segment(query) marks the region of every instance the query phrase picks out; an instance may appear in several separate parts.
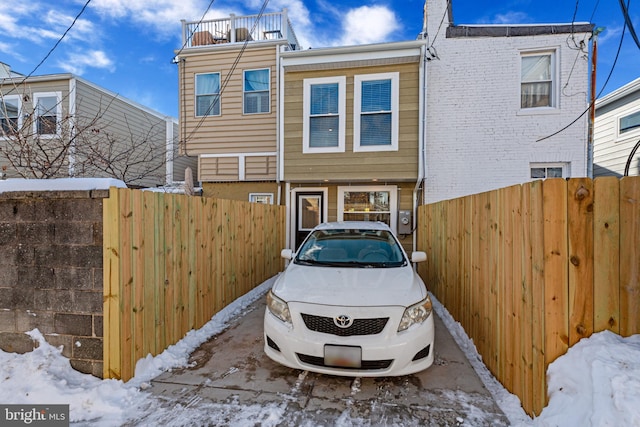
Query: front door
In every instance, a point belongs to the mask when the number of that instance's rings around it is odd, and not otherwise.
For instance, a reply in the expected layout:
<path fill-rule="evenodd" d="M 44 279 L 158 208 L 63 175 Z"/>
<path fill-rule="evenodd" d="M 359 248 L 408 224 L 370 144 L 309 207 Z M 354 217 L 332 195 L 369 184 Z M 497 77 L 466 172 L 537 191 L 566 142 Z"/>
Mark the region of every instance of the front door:
<path fill-rule="evenodd" d="M 296 223 L 295 242 L 296 251 L 304 239 L 312 229 L 323 221 L 324 202 L 323 198 L 324 192 L 297 192 L 296 195 L 295 225 Z"/>

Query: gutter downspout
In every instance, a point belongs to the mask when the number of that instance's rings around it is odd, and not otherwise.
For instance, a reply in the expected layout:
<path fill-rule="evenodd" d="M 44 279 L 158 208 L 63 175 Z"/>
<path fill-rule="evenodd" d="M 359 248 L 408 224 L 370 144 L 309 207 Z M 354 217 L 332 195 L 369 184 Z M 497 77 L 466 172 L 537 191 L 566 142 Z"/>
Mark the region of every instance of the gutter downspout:
<path fill-rule="evenodd" d="M 419 113 L 420 119 L 419 123 L 418 166 L 418 177 L 413 192 L 413 213 L 412 226 L 413 230 L 412 237 L 413 251 L 417 250 L 417 228 L 418 198 L 418 193 L 424 179 L 425 173 L 425 155 L 426 133 L 426 118 L 427 108 L 426 101 L 427 89 L 426 42 L 425 38 L 425 43 L 421 47 L 421 57 L 422 59 L 419 72 L 419 79 L 422 86 L 419 95 Z"/>
<path fill-rule="evenodd" d="M 69 94 L 68 98 L 69 106 L 69 113 L 70 119 L 68 123 L 69 131 L 69 138 L 70 142 L 68 158 L 69 163 L 68 172 L 69 177 L 76 177 L 76 172 L 75 168 L 76 164 L 76 143 L 75 139 L 77 130 L 76 127 L 76 105 L 77 95 L 76 91 L 77 87 L 77 81 L 74 77 L 69 80 Z"/>
<path fill-rule="evenodd" d="M 588 143 L 587 148 L 587 178 L 593 178 L 594 138 L 595 108 L 596 96 L 596 74 L 597 52 L 597 43 L 598 33 L 597 29 L 593 32 L 592 43 L 592 59 L 591 66 L 590 108 L 588 126 L 588 134 L 587 139 Z"/>
<path fill-rule="evenodd" d="M 279 45 L 276 49 L 276 64 L 278 75 L 276 81 L 277 107 L 276 132 L 276 179 L 277 189 L 276 204 L 281 205 L 281 181 L 280 177 L 281 157 L 282 149 L 281 151 L 282 140 L 283 118 L 283 97 L 281 93 L 281 88 L 283 88 L 283 68 L 281 62 L 281 57 L 280 53 L 284 47 Z"/>

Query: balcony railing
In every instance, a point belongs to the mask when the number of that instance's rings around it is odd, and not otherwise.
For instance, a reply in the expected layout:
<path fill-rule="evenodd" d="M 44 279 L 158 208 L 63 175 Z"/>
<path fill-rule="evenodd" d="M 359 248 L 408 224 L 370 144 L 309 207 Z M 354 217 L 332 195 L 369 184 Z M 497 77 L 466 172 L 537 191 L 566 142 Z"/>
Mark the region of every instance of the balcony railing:
<path fill-rule="evenodd" d="M 182 19 L 182 41 L 185 48 L 215 45 L 219 44 L 253 42 L 281 40 L 288 40 L 289 50 L 301 50 L 300 46 L 287 15 L 287 9 L 283 9 L 282 12 L 266 13 L 261 15 L 236 16 L 232 13 L 229 18 L 202 21 L 188 22 Z"/>

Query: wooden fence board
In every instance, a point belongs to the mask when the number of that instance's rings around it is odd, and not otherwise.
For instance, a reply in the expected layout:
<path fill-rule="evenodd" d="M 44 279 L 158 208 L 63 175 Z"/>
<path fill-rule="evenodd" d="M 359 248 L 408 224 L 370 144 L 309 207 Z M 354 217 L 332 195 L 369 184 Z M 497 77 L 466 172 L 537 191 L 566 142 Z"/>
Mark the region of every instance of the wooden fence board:
<path fill-rule="evenodd" d="M 576 178 L 568 180 L 568 216 L 569 272 L 569 347 L 575 344 L 581 339 L 589 336 L 594 332 L 593 309 L 593 222 L 593 183 L 591 179 L 583 178 Z"/>
<path fill-rule="evenodd" d="M 132 254 L 132 222 L 131 193 L 127 192 L 121 193 L 120 215 L 121 219 L 119 232 L 121 237 L 121 252 L 122 256 L 120 266 L 120 285 L 121 287 L 120 312 L 124 314 L 121 320 L 121 332 L 120 336 L 121 348 L 129 350 L 126 355 L 121 361 L 121 374 L 123 378 L 130 378 L 133 374 L 134 359 L 132 325 L 132 303 L 133 299 Z"/>
<path fill-rule="evenodd" d="M 136 361 L 150 353 L 156 355 L 183 337 L 190 329 L 201 326 L 226 305 L 281 270 L 280 248 L 284 246 L 284 206 L 255 205 L 247 203 L 113 188 L 104 203 L 103 257 L 104 291 L 104 377 L 127 380 L 133 376 Z M 263 264 L 259 273 L 256 267 L 259 262 Z"/>
<path fill-rule="evenodd" d="M 103 333 L 103 377 L 121 379 L 122 375 L 121 368 L 121 343 L 120 339 L 121 327 L 120 308 L 119 304 L 120 296 L 120 262 L 121 252 L 119 235 L 120 225 L 120 214 L 119 210 L 120 204 L 120 194 L 116 189 L 111 189 L 109 198 L 104 200 L 103 205 L 103 271 L 104 277 L 103 282 L 103 323 L 105 327 Z"/>
<path fill-rule="evenodd" d="M 439 202 L 419 208 L 418 249 L 430 248 L 428 270 L 419 268 L 420 273 L 434 278 L 433 292 L 465 329 L 489 368 L 505 387 L 519 396 L 525 411 L 537 415 L 546 404 L 546 370 L 549 364 L 580 339 L 607 328 L 622 335 L 640 333 L 640 177 L 612 178 L 533 181 L 524 185 L 465 197 L 460 201 Z M 458 273 L 450 271 L 457 265 Z"/>
<path fill-rule="evenodd" d="M 544 227 L 544 257 L 545 297 L 544 301 L 545 311 L 545 360 L 546 366 L 558 357 L 566 353 L 568 346 L 568 268 L 567 264 L 568 256 L 568 240 L 566 232 L 567 222 L 567 187 L 565 179 L 548 179 L 543 182 L 543 210 L 545 222 Z"/>
<path fill-rule="evenodd" d="M 621 179 L 620 184 L 620 292 L 621 315 L 620 320 L 620 334 L 625 337 L 640 332 L 640 177 L 626 177 Z"/>

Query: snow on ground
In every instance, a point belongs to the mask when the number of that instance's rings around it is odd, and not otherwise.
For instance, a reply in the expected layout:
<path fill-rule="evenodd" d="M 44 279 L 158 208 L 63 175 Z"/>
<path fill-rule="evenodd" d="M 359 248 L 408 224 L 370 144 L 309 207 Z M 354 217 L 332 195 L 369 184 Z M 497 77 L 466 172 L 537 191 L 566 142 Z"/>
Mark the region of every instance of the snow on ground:
<path fill-rule="evenodd" d="M 69 178 L 47 179 L 27 179 L 18 178 L 14 179 L 0 180 L 0 193 L 5 192 L 28 191 L 72 191 L 107 190 L 111 187 L 123 188 L 127 188 L 125 183 L 120 180 L 112 178 Z"/>
<path fill-rule="evenodd" d="M 204 408 L 210 416 L 215 410 L 232 425 L 241 426 L 257 425 L 274 426 L 281 423 L 286 403 L 248 406 L 218 405 L 193 402 L 194 406 L 205 404 L 206 408 L 181 407 L 167 406 L 144 390 L 149 387 L 149 381 L 162 372 L 188 365 L 189 356 L 198 346 L 225 329 L 229 323 L 270 288 L 274 277 L 237 300 L 217 314 L 201 329 L 191 331 L 179 342 L 155 357 L 148 356 L 137 363 L 134 378 L 127 383 L 117 380 L 102 380 L 73 370 L 61 350 L 48 344 L 39 331 L 33 330 L 28 334 L 40 343 L 38 348 L 26 354 L 0 352 L 0 404 L 69 404 L 71 422 L 79 425 L 108 426 L 134 424 L 137 419 L 154 420 L 154 414 L 173 412 L 179 419 L 176 425 L 190 425 L 190 414 L 197 416 Z M 640 335 L 624 338 L 609 332 L 599 333 L 581 341 L 553 363 L 548 370 L 550 402 L 539 417 L 532 420 L 522 410 L 518 398 L 508 392 L 499 384 L 482 363 L 473 343 L 438 301 L 434 300 L 435 309 L 513 425 L 537 427 L 545 426 L 640 426 Z M 340 426 L 367 425 L 366 420 L 338 419 Z"/>

